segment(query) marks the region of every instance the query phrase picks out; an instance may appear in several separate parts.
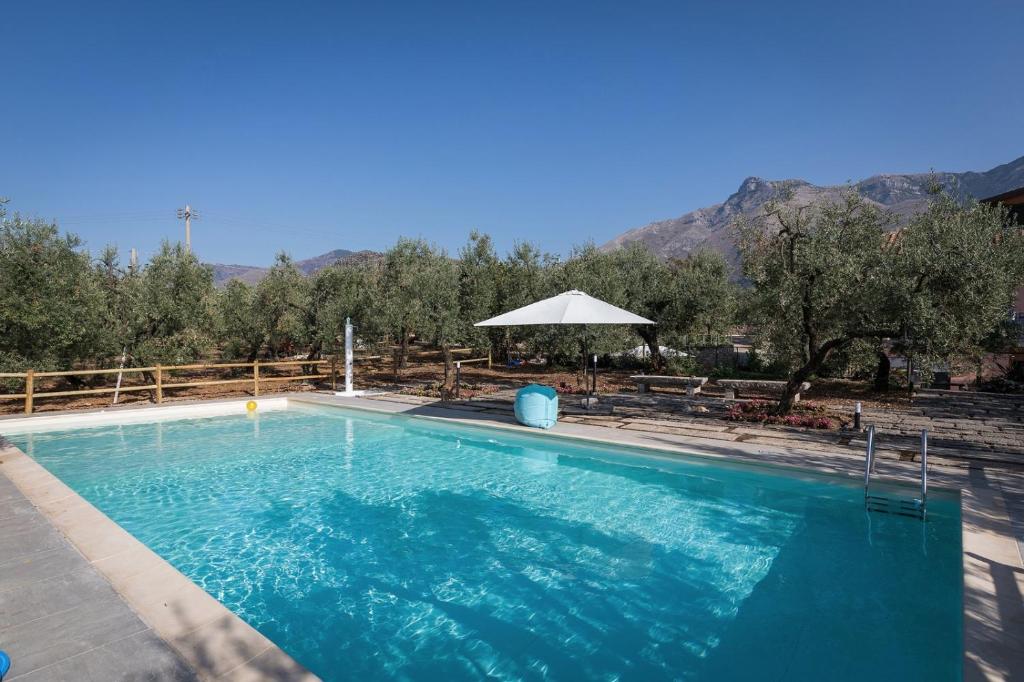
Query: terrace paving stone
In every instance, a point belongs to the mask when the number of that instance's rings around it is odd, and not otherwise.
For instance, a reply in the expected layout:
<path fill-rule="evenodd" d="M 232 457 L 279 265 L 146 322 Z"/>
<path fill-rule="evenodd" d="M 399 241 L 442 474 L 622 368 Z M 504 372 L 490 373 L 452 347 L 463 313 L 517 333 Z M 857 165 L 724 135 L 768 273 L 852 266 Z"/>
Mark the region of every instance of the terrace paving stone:
<path fill-rule="evenodd" d="M 27 530 L 2 536 L 3 542 L 3 554 L 5 561 L 15 560 L 31 556 L 36 553 L 60 548 L 63 543 L 63 539 L 59 532 L 47 523 Z"/>
<path fill-rule="evenodd" d="M 123 603 L 108 585 L 107 599 L 94 599 L 70 608 L 55 611 L 45 616 L 20 622 L 0 630 L 0 639 L 14 660 L 16 674 L 8 679 L 14 680 L 22 671 L 28 672 L 147 630 L 147 626 Z M 55 595 L 55 599 L 60 599 L 61 595 Z"/>
<path fill-rule="evenodd" d="M 110 585 L 4 474 L 0 471 L 0 494 L 5 515 L 0 524 L 0 619 L 0 641 L 14 663 L 4 682 L 67 680 L 196 680 L 196 674 L 123 600 Z M 4 452 L 5 466 L 19 459 Z"/>
<path fill-rule="evenodd" d="M 737 434 L 733 434 L 722 432 L 711 432 L 692 430 L 680 427 L 658 427 L 641 424 L 628 424 L 622 427 L 625 430 L 638 431 L 656 433 L 666 433 L 674 435 L 687 436 L 716 440 L 729 441 L 736 441 L 741 437 Z"/>
<path fill-rule="evenodd" d="M 62 543 L 52 549 L 35 552 L 16 558 L 5 559 L 0 565 L 0 594 L 10 591 L 24 589 L 35 582 L 48 579 L 87 565 L 86 561 L 76 552 L 66 552 Z"/>
<path fill-rule="evenodd" d="M 19 682 L 41 682 L 55 680 L 75 680 L 79 682 L 108 682 L 112 680 L 121 680 L 163 682 L 190 682 L 198 679 L 195 673 L 167 647 L 166 643 L 149 630 L 113 642 L 15 678 Z"/>

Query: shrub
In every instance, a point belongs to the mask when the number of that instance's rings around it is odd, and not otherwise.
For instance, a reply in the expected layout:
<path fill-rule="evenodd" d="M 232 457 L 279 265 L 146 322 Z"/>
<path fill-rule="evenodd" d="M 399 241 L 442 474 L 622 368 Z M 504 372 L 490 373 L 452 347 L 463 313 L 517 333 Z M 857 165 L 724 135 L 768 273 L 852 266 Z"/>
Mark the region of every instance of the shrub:
<path fill-rule="evenodd" d="M 798 404 L 793 413 L 783 416 L 772 414 L 771 409 L 774 404 L 764 400 L 752 400 L 733 404 L 727 413 L 726 418 L 733 421 L 766 423 L 793 427 L 821 429 L 833 429 L 838 427 L 837 421 L 826 415 L 826 407 L 813 403 Z"/>

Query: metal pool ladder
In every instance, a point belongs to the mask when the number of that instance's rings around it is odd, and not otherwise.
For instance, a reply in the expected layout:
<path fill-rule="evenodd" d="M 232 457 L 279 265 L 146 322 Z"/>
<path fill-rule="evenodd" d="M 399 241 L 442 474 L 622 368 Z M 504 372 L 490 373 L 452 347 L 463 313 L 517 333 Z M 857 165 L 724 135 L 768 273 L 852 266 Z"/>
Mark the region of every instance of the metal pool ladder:
<path fill-rule="evenodd" d="M 866 510 L 916 517 L 922 520 L 926 518 L 928 480 L 927 473 L 927 450 L 928 432 L 926 428 L 921 431 L 920 468 L 920 497 L 908 499 L 903 497 L 881 494 L 873 494 L 871 490 L 871 476 L 874 471 L 875 463 L 875 428 L 872 424 L 867 431 L 867 441 L 864 480 L 864 497 Z"/>

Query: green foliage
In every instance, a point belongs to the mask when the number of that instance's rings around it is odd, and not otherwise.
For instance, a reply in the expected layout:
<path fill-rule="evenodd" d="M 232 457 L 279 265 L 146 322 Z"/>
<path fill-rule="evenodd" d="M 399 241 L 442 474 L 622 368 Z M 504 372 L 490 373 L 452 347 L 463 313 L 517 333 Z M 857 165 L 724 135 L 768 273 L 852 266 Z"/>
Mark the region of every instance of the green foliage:
<path fill-rule="evenodd" d="M 666 359 L 665 366 L 666 374 L 674 376 L 694 376 L 697 372 L 697 363 L 695 358 L 690 354 L 685 356 L 673 356 Z"/>
<path fill-rule="evenodd" d="M 275 263 L 265 277 L 257 284 L 255 292 L 256 317 L 264 332 L 264 341 L 271 357 L 286 356 L 303 353 L 313 337 L 313 321 L 310 306 L 310 281 L 298 269 L 290 257 L 283 252 L 278 254 Z"/>
<path fill-rule="evenodd" d="M 837 202 L 794 208 L 770 202 L 760 220 L 741 222 L 738 231 L 745 275 L 753 285 L 745 308 L 756 325 L 760 341 L 775 360 L 790 369 L 789 384 L 778 409 L 788 412 L 797 385 L 822 371 L 837 352 L 847 356 L 846 364 L 862 364 L 866 348 L 878 349 L 884 339 L 891 339 L 896 348 L 927 362 L 977 351 L 1000 320 L 1006 318 L 1014 288 L 1024 280 L 1019 254 L 1023 243 L 1018 230 L 1007 226 L 1001 210 L 973 204 L 963 207 L 947 196 L 938 196 L 926 211 L 912 218 L 906 227 L 894 235 L 895 217 L 876 208 L 851 191 Z"/>
<path fill-rule="evenodd" d="M 314 324 L 314 338 L 321 347 L 330 351 L 341 349 L 344 342 L 344 326 L 346 318 L 350 318 L 356 327 L 355 332 L 359 339 L 377 339 L 385 333 L 385 328 L 377 312 L 376 302 L 380 296 L 379 290 L 381 269 L 375 264 L 339 265 L 335 264 L 314 274 L 311 289 L 311 302 Z"/>
<path fill-rule="evenodd" d="M 696 337 L 725 335 L 739 319 L 755 326 L 759 351 L 749 372 L 786 372 L 792 385 L 814 376 L 867 374 L 884 346 L 912 355 L 919 366 L 958 358 L 972 361 L 1011 338 L 1000 331 L 1015 287 L 1024 281 L 1023 243 L 1019 230 L 1007 227 L 1003 211 L 973 204 L 964 206 L 942 195 L 894 235 L 895 219 L 851 193 L 836 202 L 801 208 L 769 203 L 760 219 L 743 222 L 738 228 L 743 271 L 751 286 L 742 291 L 731 281 L 729 264 L 717 253 L 700 249 L 684 259 L 664 263 L 640 243 L 610 252 L 585 243 L 563 260 L 522 242 L 500 259 L 489 236 L 473 232 L 456 260 L 426 241 L 401 239 L 380 259 L 332 266 L 306 277 L 284 253 L 256 286 L 233 282 L 216 292 L 210 270 L 180 246 L 165 244 L 142 269 L 121 268 L 116 250 L 107 248 L 93 262 L 74 235 L 62 236 L 54 225 L 0 214 L 0 366 L 15 370 L 113 364 L 124 349 L 135 364 L 187 362 L 219 352 L 221 357 L 250 359 L 286 355 L 315 356 L 340 349 L 345 319 L 351 317 L 364 344 L 398 343 L 404 348 L 412 337 L 447 350 L 459 343 L 497 352 L 498 357 L 541 354 L 556 363 L 577 367 L 584 341 L 592 353 L 607 355 L 634 347 L 639 333 L 660 370 L 683 374 L 695 372 L 692 359 L 663 364 L 658 345 L 683 348 Z M 575 288 L 656 321 L 656 327 L 593 326 L 585 332 L 577 327 L 475 328 L 472 323 Z"/>
<path fill-rule="evenodd" d="M 705 249 L 697 249 L 685 259 L 672 263 L 671 281 L 672 299 L 665 312 L 668 323 L 666 328 L 674 338 L 702 335 L 719 336 L 726 334 L 734 323 L 737 309 L 738 288 L 730 279 L 730 268 L 721 253 Z"/>
<path fill-rule="evenodd" d="M 403 238 L 385 254 L 379 289 L 379 303 L 381 320 L 388 335 L 398 340 L 402 348 L 402 363 L 405 363 L 407 343 L 410 334 L 418 333 L 438 345 L 447 348 L 456 340 L 459 330 L 458 291 L 458 270 L 447 254 L 422 240 L 411 240 Z"/>
<path fill-rule="evenodd" d="M 124 344 L 135 362 L 142 365 L 161 363 L 186 363 L 198 359 L 213 346 L 215 317 L 212 269 L 200 263 L 195 255 L 185 250 L 182 245 L 165 242 L 138 276 L 123 279 L 124 298 L 131 302 L 131 309 L 123 313 L 130 317 L 125 323 L 126 332 Z"/>
<path fill-rule="evenodd" d="M 231 280 L 217 293 L 216 300 L 217 317 L 220 323 L 218 330 L 224 359 L 244 359 L 251 362 L 257 358 L 266 337 L 265 329 L 256 302 L 256 295 L 253 287 L 239 280 Z"/>
<path fill-rule="evenodd" d="M 903 232 L 893 254 L 899 284 L 892 293 L 892 306 L 898 309 L 903 326 L 899 347 L 925 361 L 947 361 L 956 357 L 975 356 L 998 340 L 998 327 L 1007 320 L 1015 289 L 1024 283 L 1024 240 L 1018 227 L 1009 225 L 1003 209 L 975 203 L 962 206 L 947 195 L 938 195 L 927 210 L 914 216 Z"/>
<path fill-rule="evenodd" d="M 458 266 L 458 288 L 461 334 L 466 342 L 478 350 L 490 347 L 492 330 L 473 327 L 473 324 L 498 314 L 498 291 L 500 272 L 500 262 L 495 252 L 491 238 L 474 230 L 469 236 L 469 240 L 460 252 Z"/>
<path fill-rule="evenodd" d="M 103 356 L 111 351 L 111 337 L 105 324 L 105 301 L 100 279 L 77 237 L 69 234 L 61 237 L 55 225 L 15 215 L 8 220 L 0 203 L 0 366 L 7 370 L 21 371 L 28 367 L 39 369 L 66 369 L 76 362 Z"/>

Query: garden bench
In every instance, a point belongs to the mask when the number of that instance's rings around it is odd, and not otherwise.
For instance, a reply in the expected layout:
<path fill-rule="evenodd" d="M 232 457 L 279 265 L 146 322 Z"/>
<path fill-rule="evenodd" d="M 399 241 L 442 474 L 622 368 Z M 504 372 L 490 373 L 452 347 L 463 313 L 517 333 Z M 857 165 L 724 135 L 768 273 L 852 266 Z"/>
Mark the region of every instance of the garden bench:
<path fill-rule="evenodd" d="M 752 390 L 769 392 L 774 393 L 781 393 L 784 389 L 787 383 L 787 381 L 761 380 L 721 379 L 716 381 L 716 384 L 732 392 L 732 396 L 725 396 L 730 397 L 739 398 L 741 391 L 747 391 Z M 808 382 L 802 382 L 797 392 L 794 396 L 794 402 L 799 402 L 801 393 L 808 390 L 812 385 Z"/>
<path fill-rule="evenodd" d="M 674 387 L 682 387 L 686 388 L 687 396 L 692 397 L 700 393 L 703 385 L 708 381 L 708 377 L 684 376 L 640 375 L 634 375 L 629 378 L 636 383 L 638 393 L 647 393 L 653 386 Z"/>

